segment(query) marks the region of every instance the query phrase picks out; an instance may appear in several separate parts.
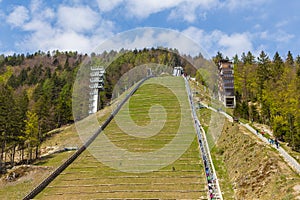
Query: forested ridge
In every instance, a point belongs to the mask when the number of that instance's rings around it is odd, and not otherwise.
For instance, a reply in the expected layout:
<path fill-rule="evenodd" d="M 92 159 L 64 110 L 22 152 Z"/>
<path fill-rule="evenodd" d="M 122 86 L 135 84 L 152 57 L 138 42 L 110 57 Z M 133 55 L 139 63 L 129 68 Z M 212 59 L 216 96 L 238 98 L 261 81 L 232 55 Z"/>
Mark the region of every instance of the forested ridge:
<path fill-rule="evenodd" d="M 183 66 L 187 73 L 195 77 L 196 73 L 190 62 L 200 66 L 206 64 L 200 56 L 193 58 L 189 56 L 180 57 L 175 50 L 153 49 L 127 50 L 104 52 L 98 56 L 92 52 L 91 56 L 79 54 L 75 52 L 64 52 L 56 51 L 44 53 L 40 51 L 33 54 L 23 54 L 8 56 L 0 55 L 0 168 L 4 171 L 6 167 L 10 167 L 18 163 L 30 162 L 40 156 L 39 146 L 48 136 L 49 131 L 74 121 L 72 114 L 72 91 L 77 72 L 83 61 L 87 58 L 93 58 L 91 65 L 104 65 L 109 62 L 111 64 L 106 72 L 105 91 L 101 92 L 101 108 L 110 102 L 113 86 L 124 73 L 136 66 L 148 63 L 157 63 L 172 66 Z M 284 60 L 277 52 L 272 60 L 263 51 L 257 59 L 249 52 L 238 59 L 237 55 L 233 58 L 235 70 L 235 81 L 237 104 L 234 114 L 243 118 L 267 124 L 273 128 L 276 136 L 288 142 L 295 150 L 299 150 L 300 142 L 300 120 L 299 107 L 300 97 L 299 93 L 300 81 L 300 57 L 293 58 L 291 52 Z M 212 59 L 216 62 L 224 57 L 219 53 Z M 204 83 L 198 72 L 198 80 Z M 113 60 L 119 52 L 121 54 L 117 59 Z"/>
<path fill-rule="evenodd" d="M 47 137 L 46 133 L 51 130 L 73 121 L 72 117 L 71 106 L 72 87 L 77 70 L 80 64 L 86 55 L 78 55 L 77 52 L 61 52 L 57 51 L 45 53 L 39 51 L 34 54 L 5 56 L 1 56 L 0 61 L 0 139 L 1 143 L 0 166 L 3 171 L 7 165 L 12 166 L 17 162 L 26 162 L 30 164 L 31 160 L 39 156 L 39 147 L 42 141 Z"/>
<path fill-rule="evenodd" d="M 78 54 L 77 52 L 62 52 L 56 51 L 44 53 L 40 51 L 33 54 L 23 54 L 8 56 L 0 56 L 0 142 L 1 146 L 0 159 L 0 167 L 3 172 L 7 166 L 10 167 L 18 163 L 29 163 L 40 156 L 40 144 L 50 135 L 47 135 L 49 131 L 74 121 L 72 114 L 72 91 L 77 72 L 83 61 L 90 63 L 87 65 L 103 65 L 110 64 L 106 71 L 105 90 L 100 93 L 101 97 L 101 106 L 102 108 L 109 103 L 112 96 L 112 89 L 120 77 L 129 70 L 136 66 L 148 63 L 158 63 L 170 66 L 184 66 L 186 70 L 192 74 L 195 74 L 195 69 L 186 60 L 181 58 L 177 53 L 161 49 L 153 49 L 134 50 L 130 51 L 126 50 L 105 52 L 99 55 L 92 53 L 91 56 Z M 87 109 L 85 114 L 88 115 Z M 117 56 L 116 60 L 113 59 Z"/>

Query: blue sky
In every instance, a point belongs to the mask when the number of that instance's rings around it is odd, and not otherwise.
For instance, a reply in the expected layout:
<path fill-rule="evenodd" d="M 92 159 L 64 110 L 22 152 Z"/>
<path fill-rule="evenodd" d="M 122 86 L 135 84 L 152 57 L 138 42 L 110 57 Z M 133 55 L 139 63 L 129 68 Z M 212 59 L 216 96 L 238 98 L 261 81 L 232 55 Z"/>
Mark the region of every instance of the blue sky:
<path fill-rule="evenodd" d="M 277 50 L 284 58 L 289 50 L 296 56 L 300 54 L 300 0 L 283 1 L 277 0 L 150 0 L 146 1 L 138 0 L 59 0 L 0 0 L 0 54 L 22 53 L 53 50 L 76 50 L 83 53 L 90 52 L 104 41 L 119 33 L 140 27 L 155 27 L 166 28 L 178 31 L 191 38 L 200 45 L 212 56 L 218 51 L 230 57 L 236 54 L 240 55 L 244 52 L 251 51 L 257 56 L 262 49 L 272 57 Z"/>

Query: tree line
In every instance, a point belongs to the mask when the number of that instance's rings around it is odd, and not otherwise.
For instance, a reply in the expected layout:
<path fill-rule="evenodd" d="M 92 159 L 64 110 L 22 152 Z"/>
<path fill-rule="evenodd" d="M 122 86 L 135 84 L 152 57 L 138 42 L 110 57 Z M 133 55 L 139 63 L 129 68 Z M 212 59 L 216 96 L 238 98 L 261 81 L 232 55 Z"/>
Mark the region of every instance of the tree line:
<path fill-rule="evenodd" d="M 144 48 L 139 50 L 135 49 L 131 51 L 126 51 L 124 50 L 119 52 L 120 56 L 111 63 L 107 69 L 105 83 L 106 91 L 105 96 L 101 99 L 103 99 L 102 106 L 103 106 L 108 102 L 104 100 L 110 100 L 111 96 L 111 92 L 114 86 L 120 78 L 124 74 L 135 67 L 145 64 L 154 63 L 173 67 L 178 66 L 182 66 L 187 74 L 194 76 L 196 73 L 196 69 L 192 65 L 187 59 L 183 58 L 176 49 L 172 49 L 154 48 L 148 49 Z"/>
<path fill-rule="evenodd" d="M 234 115 L 244 118 L 252 122 L 256 122 L 269 125 L 273 130 L 274 134 L 279 140 L 287 142 L 291 146 L 293 150 L 300 151 L 300 56 L 293 57 L 292 53 L 289 50 L 285 58 L 282 58 L 277 51 L 272 58 L 263 51 L 262 50 L 257 59 L 251 52 L 243 53 L 240 58 L 238 55 L 233 56 L 235 85 L 235 91 L 237 103 L 234 111 Z M 218 53 L 214 58 L 215 63 L 216 62 L 224 57 L 219 51 Z"/>
<path fill-rule="evenodd" d="M 43 141 L 49 136 L 48 132 L 59 127 L 73 122 L 72 109 L 72 90 L 78 69 L 86 58 L 90 58 L 90 65 L 105 65 L 109 63 L 105 76 L 104 90 L 100 94 L 100 104 L 102 108 L 109 104 L 114 86 L 122 75 L 136 66 L 149 63 L 154 63 L 171 66 L 182 66 L 187 74 L 198 77 L 205 85 L 204 80 L 189 62 L 193 63 L 200 67 L 209 63 L 200 55 L 193 58 L 189 56 L 180 56 L 176 49 L 145 49 L 138 50 L 125 50 L 105 52 L 98 55 L 92 52 L 91 56 L 80 54 L 76 52 L 65 52 L 55 51 L 46 53 L 39 51 L 33 54 L 6 56 L 0 54 L 0 165 L 1 171 L 18 163 L 29 163 L 40 156 L 40 147 Z M 234 64 L 235 89 L 237 100 L 237 105 L 234 111 L 235 115 L 249 120 L 267 124 L 271 126 L 276 137 L 289 143 L 292 148 L 299 151 L 300 141 L 300 119 L 299 108 L 300 96 L 300 57 L 293 58 L 290 51 L 284 60 L 277 52 L 271 60 L 268 55 L 263 52 L 257 58 L 249 51 L 247 54 L 243 53 L 240 59 L 237 55 L 233 58 Z M 219 53 L 212 59 L 216 62 L 224 57 Z M 86 107 L 83 111 L 88 116 Z"/>
<path fill-rule="evenodd" d="M 51 56 L 49 52 L 47 54 L 40 51 L 34 54 L 6 56 L 0 56 L 0 142 L 1 146 L 0 155 L 0 168 L 3 173 L 7 167 L 11 167 L 18 163 L 29 163 L 40 156 L 40 147 L 42 142 L 48 137 L 47 133 L 51 130 L 72 122 L 73 120 L 71 109 L 72 86 L 76 75 L 76 71 L 85 55 L 79 55 L 75 52 L 63 52 L 55 51 Z"/>

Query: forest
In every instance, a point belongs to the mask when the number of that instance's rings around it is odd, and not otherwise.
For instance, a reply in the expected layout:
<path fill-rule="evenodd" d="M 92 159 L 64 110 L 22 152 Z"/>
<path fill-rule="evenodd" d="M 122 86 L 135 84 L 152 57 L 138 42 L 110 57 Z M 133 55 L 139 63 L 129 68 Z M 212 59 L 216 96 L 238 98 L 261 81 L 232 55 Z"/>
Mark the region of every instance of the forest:
<path fill-rule="evenodd" d="M 287 142 L 290 147 L 296 151 L 300 151 L 300 55 L 295 58 L 289 50 L 284 60 L 277 51 L 271 59 L 263 50 L 257 58 L 250 52 L 242 54 L 240 59 L 237 55 L 233 57 L 234 69 L 235 93 L 237 100 L 237 104 L 233 114 L 248 120 L 251 122 L 256 122 L 269 125 L 272 129 L 275 137 L 282 141 Z M 219 53 L 214 58 L 214 62 L 224 57 Z"/>
<path fill-rule="evenodd" d="M 94 65 L 103 65 L 110 62 L 110 66 L 106 72 L 105 88 L 101 95 L 100 109 L 104 107 L 110 102 L 112 95 L 112 90 L 118 79 L 125 73 L 136 66 L 146 63 L 156 63 L 171 66 L 182 66 L 187 74 L 197 77 L 199 82 L 206 84 L 193 67 L 191 62 L 200 66 L 206 64 L 202 57 L 180 56 L 176 50 L 151 48 L 139 50 L 127 50 L 104 52 L 98 55 L 94 53 L 90 55 L 73 52 L 65 52 L 55 51 L 46 53 L 39 51 L 33 54 L 16 54 L 8 56 L 0 55 L 0 155 L 0 168 L 3 173 L 8 168 L 21 163 L 29 163 L 40 157 L 40 145 L 46 138 L 51 136 L 48 132 L 54 129 L 74 122 L 72 111 L 72 94 L 73 84 L 78 70 L 85 59 L 92 58 Z M 287 142 L 295 151 L 300 151 L 300 115 L 299 111 L 300 105 L 300 57 L 298 56 L 294 59 L 290 51 L 284 59 L 277 52 L 272 59 L 263 50 L 257 59 L 251 52 L 241 54 L 241 59 L 237 55 L 232 59 L 234 64 L 235 90 L 238 104 L 234 110 L 235 115 L 248 120 L 270 125 L 276 137 Z M 219 52 L 212 60 L 216 63 L 225 57 Z M 121 54 L 117 59 L 111 62 L 119 53 Z"/>

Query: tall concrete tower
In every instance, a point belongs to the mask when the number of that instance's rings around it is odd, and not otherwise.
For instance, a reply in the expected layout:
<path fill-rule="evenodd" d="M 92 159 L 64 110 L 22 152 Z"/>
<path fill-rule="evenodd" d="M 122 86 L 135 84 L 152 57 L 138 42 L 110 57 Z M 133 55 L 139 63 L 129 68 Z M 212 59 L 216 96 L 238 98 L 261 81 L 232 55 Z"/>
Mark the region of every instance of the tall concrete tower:
<path fill-rule="evenodd" d="M 103 67 L 99 66 L 93 66 L 91 67 L 90 78 L 90 86 L 89 84 L 90 89 L 89 106 L 89 114 L 93 114 L 97 112 L 99 110 L 99 106 L 98 104 L 100 100 L 99 98 L 100 98 L 99 94 L 104 88 L 104 76 L 105 70 Z"/>

